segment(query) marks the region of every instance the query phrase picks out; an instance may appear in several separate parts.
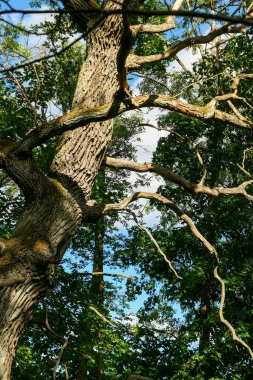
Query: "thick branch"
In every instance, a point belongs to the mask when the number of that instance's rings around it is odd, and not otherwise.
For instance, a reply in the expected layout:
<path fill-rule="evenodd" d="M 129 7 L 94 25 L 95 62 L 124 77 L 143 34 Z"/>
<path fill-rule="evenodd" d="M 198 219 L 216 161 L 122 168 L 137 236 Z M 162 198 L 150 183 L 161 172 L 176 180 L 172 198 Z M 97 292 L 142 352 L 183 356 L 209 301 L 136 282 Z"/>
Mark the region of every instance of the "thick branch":
<path fill-rule="evenodd" d="M 229 195 L 243 195 L 247 199 L 253 201 L 253 195 L 248 194 L 246 191 L 246 187 L 253 183 L 253 180 L 246 181 L 236 187 L 229 188 L 221 187 L 217 187 L 211 188 L 203 184 L 202 180 L 198 184 L 194 184 L 184 177 L 176 174 L 165 168 L 159 165 L 152 163 L 138 163 L 129 161 L 121 160 L 109 157 L 105 157 L 105 164 L 112 167 L 124 169 L 127 169 L 138 172 L 153 172 L 174 183 L 193 193 L 199 193 L 206 194 L 210 196 Z"/>
<path fill-rule="evenodd" d="M 60 135 L 66 131 L 75 129 L 81 126 L 83 127 L 92 122 L 108 120 L 117 116 L 127 111 L 135 108 L 152 107 L 158 107 L 179 112 L 185 115 L 199 119 L 215 119 L 227 122 L 238 127 L 253 129 L 253 124 L 249 121 L 240 119 L 235 115 L 231 115 L 225 112 L 216 109 L 216 106 L 219 101 L 236 98 L 236 94 L 232 93 L 221 96 L 218 96 L 212 99 L 207 105 L 203 106 L 194 105 L 165 95 L 146 95 L 134 97 L 132 102 L 126 102 L 116 99 L 112 102 L 104 105 L 92 108 L 85 108 L 74 110 L 58 118 L 39 128 L 32 129 L 27 135 L 24 140 L 20 142 L 16 151 L 20 152 L 30 150 L 41 144 L 54 136 Z"/>
<path fill-rule="evenodd" d="M 141 67 L 143 65 L 149 63 L 157 62 L 162 60 L 166 60 L 170 59 L 176 55 L 180 51 L 188 47 L 201 44 L 205 44 L 213 41 L 216 37 L 226 33 L 238 33 L 242 31 L 242 26 L 232 27 L 229 23 L 221 27 L 214 30 L 204 36 L 197 36 L 188 38 L 180 42 L 173 47 L 162 53 L 145 56 L 140 56 L 132 54 L 129 55 L 127 61 L 127 68 L 130 69 Z"/>

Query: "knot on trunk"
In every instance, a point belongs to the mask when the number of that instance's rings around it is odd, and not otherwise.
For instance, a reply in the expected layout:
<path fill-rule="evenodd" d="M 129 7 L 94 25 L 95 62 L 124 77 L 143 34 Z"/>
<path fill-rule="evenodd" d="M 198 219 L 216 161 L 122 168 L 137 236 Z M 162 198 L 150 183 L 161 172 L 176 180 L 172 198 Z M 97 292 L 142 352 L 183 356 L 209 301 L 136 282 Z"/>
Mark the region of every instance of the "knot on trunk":
<path fill-rule="evenodd" d="M 5 248 L 5 246 L 4 242 L 0 241 L 0 256 L 1 256 Z"/>

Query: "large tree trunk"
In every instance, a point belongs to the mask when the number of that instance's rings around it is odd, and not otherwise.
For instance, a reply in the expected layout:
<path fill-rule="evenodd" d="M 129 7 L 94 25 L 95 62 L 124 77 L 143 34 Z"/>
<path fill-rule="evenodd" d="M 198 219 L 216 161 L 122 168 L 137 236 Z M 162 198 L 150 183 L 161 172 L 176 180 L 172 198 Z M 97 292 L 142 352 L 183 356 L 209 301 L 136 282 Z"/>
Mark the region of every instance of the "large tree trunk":
<path fill-rule="evenodd" d="M 26 198 L 26 208 L 11 239 L 1 239 L 0 246 L 0 295 L 1 299 L 0 310 L 0 380 L 6 380 L 10 379 L 12 361 L 18 341 L 24 329 L 27 324 L 38 301 L 52 287 L 54 272 L 79 224 L 89 219 L 88 207 L 92 186 L 99 168 L 112 132 L 112 120 L 98 123 L 93 123 L 84 129 L 80 128 L 65 134 L 61 140 L 52 167 L 52 177 L 48 178 L 38 170 L 31 157 L 18 157 L 9 153 L 5 163 L 6 170 L 22 189 Z M 118 77 L 118 63 L 124 28 L 121 15 L 109 17 L 98 25 L 90 34 L 87 41 L 87 56 L 80 73 L 73 104 L 73 108 L 98 106 L 110 101 L 119 88 Z M 106 7 L 120 7 L 119 2 L 108 2 Z M 64 1 L 72 6 L 75 1 Z"/>

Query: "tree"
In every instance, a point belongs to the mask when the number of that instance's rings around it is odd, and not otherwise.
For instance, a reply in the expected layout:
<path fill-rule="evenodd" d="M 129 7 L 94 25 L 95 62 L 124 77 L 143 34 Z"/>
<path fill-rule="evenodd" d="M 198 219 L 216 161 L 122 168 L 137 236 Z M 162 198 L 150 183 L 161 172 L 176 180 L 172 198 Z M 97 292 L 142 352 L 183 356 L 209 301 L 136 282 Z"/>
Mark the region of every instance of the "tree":
<path fill-rule="evenodd" d="M 213 129 L 217 144 L 221 144 L 217 130 L 223 127 L 243 130 L 247 139 L 251 137 L 252 121 L 252 108 L 248 83 L 253 77 L 243 66 L 225 77 L 225 93 L 220 85 L 196 99 L 193 91 L 188 103 L 174 95 L 154 94 L 154 87 L 151 94 L 133 97 L 128 85 L 127 74 L 136 69 L 140 75 L 147 74 L 157 78 L 156 74 L 166 76 L 166 62 L 176 57 L 179 52 L 186 48 L 199 47 L 213 42 L 214 50 L 218 44 L 227 43 L 227 39 L 238 38 L 247 31 L 252 23 L 252 7 L 250 2 L 222 2 L 209 1 L 185 2 L 178 0 L 170 5 L 159 1 L 107 1 L 103 2 L 89 1 L 63 0 L 64 9 L 55 1 L 48 1 L 59 17 L 55 24 L 60 28 L 71 27 L 82 31 L 86 39 L 86 55 L 78 76 L 71 111 L 53 120 L 45 121 L 44 113 L 37 117 L 36 108 L 42 105 L 30 103 L 26 115 L 30 115 L 30 122 L 24 124 L 21 120 L 19 134 L 15 136 L 2 135 L 5 139 L 0 141 L 0 167 L 16 184 L 24 196 L 25 206 L 13 231 L 11 225 L 7 234 L 1 239 L 0 276 L 1 295 L 0 314 L 1 325 L 0 340 L 0 379 L 10 379 L 11 366 L 18 341 L 33 313 L 39 299 L 43 298 L 53 287 L 57 268 L 80 225 L 101 219 L 105 213 L 115 210 L 121 210 L 139 198 L 158 200 L 182 219 L 210 255 L 210 267 L 214 266 L 214 276 L 220 283 L 222 290 L 221 294 L 220 319 L 229 329 L 235 339 L 253 356 L 249 345 L 238 336 L 223 314 L 224 282 L 218 274 L 218 256 L 212 237 L 203 236 L 190 217 L 173 202 L 161 194 L 140 192 L 131 195 L 118 203 L 102 204 L 94 202 L 91 196 L 94 182 L 102 163 L 110 167 L 154 172 L 188 192 L 187 197 L 191 199 L 193 211 L 197 203 L 210 198 L 233 195 L 252 202 L 250 187 L 252 180 L 240 180 L 244 175 L 238 175 L 239 183 L 234 184 L 216 176 L 214 181 L 207 181 L 207 175 L 201 156 L 197 154 L 199 164 L 203 171 L 202 179 L 198 180 L 197 170 L 186 179 L 187 161 L 183 173 L 178 174 L 158 164 L 141 164 L 105 156 L 112 135 L 113 119 L 124 112 L 145 107 L 161 107 L 208 123 L 189 123 L 191 129 L 198 131 L 198 139 L 205 138 L 201 128 Z M 32 154 L 35 149 L 60 135 L 55 152 L 51 147 L 52 164 L 49 156 L 46 167 L 41 167 L 39 158 Z M 17 63 L 14 56 L 10 67 L 3 68 L 2 73 L 12 74 L 18 68 L 27 70 L 28 62 Z M 185 17 L 182 28 L 176 28 L 175 14 Z M 15 99 L 10 95 L 5 102 L 10 115 Z M 204 34 L 207 23 L 195 22 L 200 19 L 217 21 L 217 25 L 212 21 L 208 32 Z M 252 176 L 243 165 L 237 168 L 246 176 Z M 69 24 L 65 14 L 70 14 L 77 25 Z M 177 31 L 176 37 L 169 39 L 168 31 L 173 29 Z M 1 10 L 1 15 L 15 11 L 11 8 Z M 187 76 L 179 79 L 177 87 L 187 80 Z M 11 84 L 7 84 L 1 91 L 9 92 Z M 159 82 L 158 90 L 168 84 Z M 16 81 L 16 85 L 22 93 L 23 87 Z M 69 108 L 64 101 L 63 113 Z M 204 69 L 200 79 L 206 80 Z M 180 206 L 184 204 L 183 198 L 178 200 Z M 1 183 L 6 187 L 4 176 Z M 180 124 L 180 118 L 174 122 Z M 45 95 L 44 106 L 47 100 Z"/>

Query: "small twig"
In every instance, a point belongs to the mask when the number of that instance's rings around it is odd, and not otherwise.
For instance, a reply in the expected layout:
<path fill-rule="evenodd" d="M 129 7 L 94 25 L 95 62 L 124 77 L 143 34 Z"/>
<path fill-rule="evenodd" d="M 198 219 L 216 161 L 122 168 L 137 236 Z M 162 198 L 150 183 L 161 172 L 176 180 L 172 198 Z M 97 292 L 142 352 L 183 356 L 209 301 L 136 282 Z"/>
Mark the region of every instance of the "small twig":
<path fill-rule="evenodd" d="M 130 74 L 141 78 L 143 78 L 149 80 L 159 85 L 164 87 L 164 89 L 165 87 L 167 91 L 169 91 L 169 87 L 165 84 L 151 77 L 144 75 L 134 72 Z"/>
<path fill-rule="evenodd" d="M 69 380 L 68 369 L 66 363 L 64 363 L 65 375 L 65 379 L 68 380 Z"/>
<path fill-rule="evenodd" d="M 139 228 L 144 231 L 148 235 L 150 239 L 153 243 L 157 249 L 160 254 L 161 254 L 165 261 L 169 266 L 170 268 L 178 279 L 182 279 L 182 277 L 178 275 L 177 271 L 176 271 L 171 262 L 166 256 L 162 250 L 161 249 L 159 245 L 152 235 L 149 230 L 142 225 L 138 223 L 138 228 Z"/>
<path fill-rule="evenodd" d="M 245 169 L 245 163 L 246 157 L 248 152 L 252 150 L 252 148 L 248 148 L 243 151 L 243 156 L 242 163 L 241 165 L 237 164 L 237 167 L 245 174 L 250 177 L 252 177 L 252 174 L 248 171 Z"/>
<path fill-rule="evenodd" d="M 196 37 L 199 37 L 199 34 L 197 29 L 196 24 L 193 18 L 191 18 L 191 22 L 192 28 Z M 202 46 L 203 45 L 198 45 L 199 50 L 202 57 L 203 59 L 204 55 L 204 50 Z M 187 5 L 189 10 L 191 11 L 192 10 L 189 0 L 186 0 Z"/>
<path fill-rule="evenodd" d="M 245 162 L 247 153 L 252 150 L 252 148 L 248 148 L 244 150 L 243 153 L 242 167 L 245 168 Z"/>
<path fill-rule="evenodd" d="M 186 67 L 182 60 L 178 57 L 178 54 L 177 56 L 176 54 L 175 59 L 185 72 L 188 73 L 194 80 L 196 84 L 197 79 L 198 80 L 196 75 L 190 70 Z"/>
<path fill-rule="evenodd" d="M 19 89 L 22 96 L 28 104 L 29 106 L 32 110 L 35 116 L 36 114 L 36 110 L 31 101 L 27 95 L 26 91 L 24 87 L 19 81 L 15 75 L 10 71 L 7 72 L 8 75 L 13 81 L 18 89 Z"/>
<path fill-rule="evenodd" d="M 108 319 L 93 306 L 87 304 L 87 302 L 81 301 L 72 297 L 70 297 L 71 301 L 79 305 L 83 305 L 96 314 L 105 322 L 109 324 L 109 325 L 113 327 L 117 327 L 116 324 L 115 324 Z"/>

